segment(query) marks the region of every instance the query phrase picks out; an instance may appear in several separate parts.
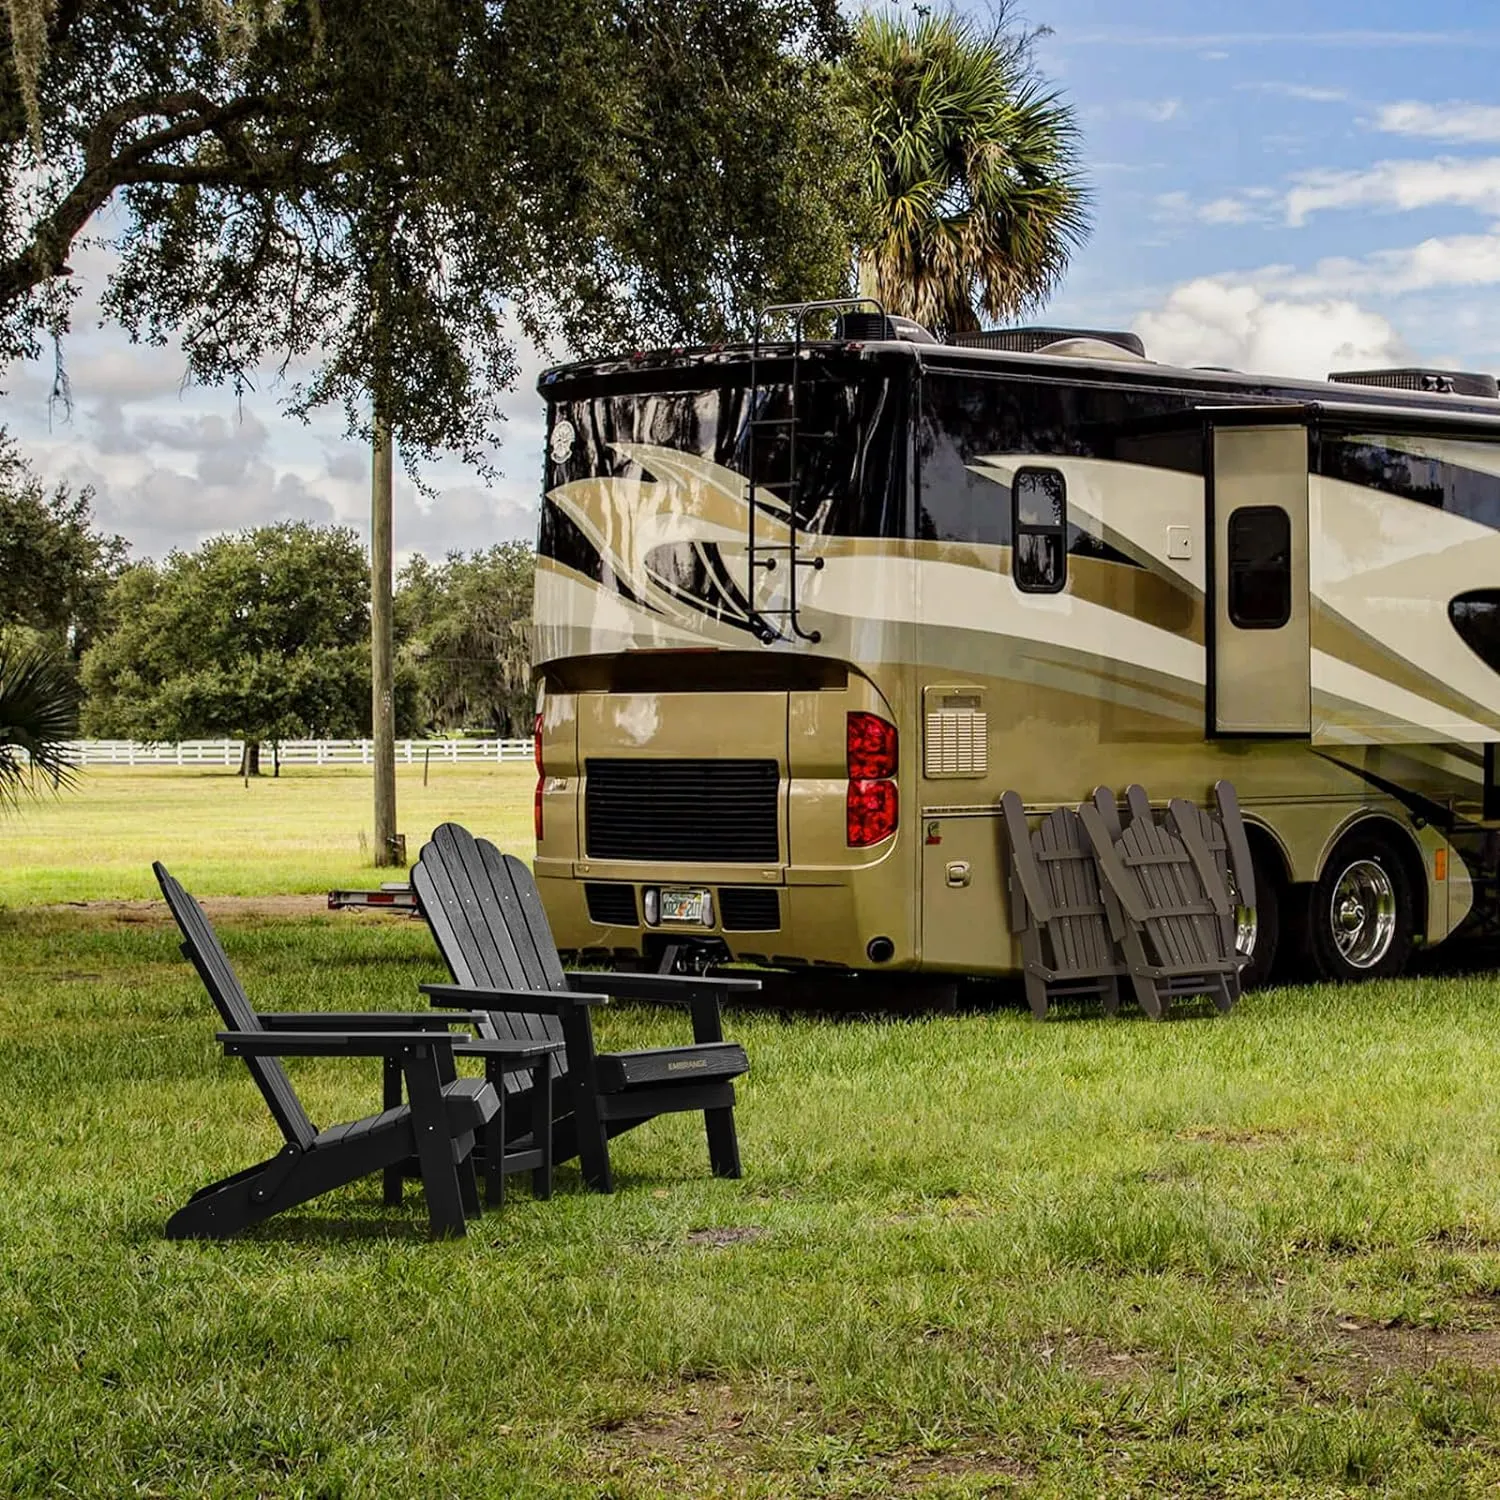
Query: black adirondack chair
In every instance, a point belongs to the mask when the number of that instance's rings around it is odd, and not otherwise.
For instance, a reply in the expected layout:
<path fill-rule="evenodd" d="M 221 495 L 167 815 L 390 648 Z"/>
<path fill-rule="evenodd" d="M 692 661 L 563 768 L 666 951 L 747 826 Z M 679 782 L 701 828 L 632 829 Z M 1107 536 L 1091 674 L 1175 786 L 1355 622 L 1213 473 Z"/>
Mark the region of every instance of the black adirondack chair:
<path fill-rule="evenodd" d="M 1115 1015 L 1119 1007 L 1119 976 L 1126 971 L 1116 952 L 1122 919 L 1106 891 L 1102 891 L 1093 853 L 1076 812 L 1062 807 L 1045 816 L 1034 831 L 1029 830 L 1021 798 L 1015 791 L 1007 791 L 1000 801 L 1011 850 L 1009 893 L 1012 931 L 1021 937 L 1024 981 L 1029 1004 L 1038 1020 L 1046 1017 L 1052 1000 L 1072 996 L 1098 996 L 1108 1014 Z"/>
<path fill-rule="evenodd" d="M 227 1029 L 216 1034 L 227 1054 L 243 1057 L 286 1141 L 282 1150 L 272 1158 L 201 1189 L 169 1219 L 166 1231 L 170 1238 L 223 1238 L 333 1189 L 413 1158 L 419 1163 L 433 1236 L 464 1234 L 466 1213 L 479 1212 L 471 1153 L 476 1136 L 499 1109 L 495 1089 L 484 1079 L 457 1078 L 453 1058 L 454 1043 L 466 1039 L 447 1030 L 456 1020 L 475 1025 L 477 1017 L 434 1013 L 258 1013 L 251 1005 L 199 902 L 157 861 L 152 868 L 183 937 L 182 950 L 200 976 Z M 354 1122 L 318 1130 L 308 1117 L 279 1058 L 288 1056 L 377 1057 L 402 1070 L 410 1102 Z"/>
<path fill-rule="evenodd" d="M 1157 823 L 1142 789 L 1133 786 L 1126 794 L 1131 820 L 1116 832 L 1096 799 L 1078 810 L 1103 879 L 1126 918 L 1122 938 L 1127 967 L 1138 1002 L 1152 1019 L 1161 1019 L 1173 999 L 1207 994 L 1222 1011 L 1230 1010 L 1239 992 L 1239 973 L 1243 963 L 1233 947 L 1233 902 L 1196 821 L 1185 816 L 1171 830 Z"/>
<path fill-rule="evenodd" d="M 744 1048 L 723 1038 L 720 1001 L 728 995 L 758 992 L 758 980 L 564 971 L 534 879 L 525 864 L 453 823 L 438 827 L 412 870 L 412 884 L 454 983 L 421 985 L 435 1004 L 488 1012 L 478 1028 L 482 1039 L 562 1041 L 565 1050 L 556 1058 L 552 1152 L 556 1162 L 578 1157 L 584 1181 L 600 1191 L 613 1191 L 608 1140 L 661 1114 L 703 1112 L 712 1169 L 717 1176 L 740 1177 L 741 1165 L 734 1119 L 734 1079 L 749 1070 Z M 596 1050 L 591 1012 L 612 997 L 685 1003 L 691 1011 L 694 1045 L 605 1054 Z M 487 1075 L 514 1098 L 530 1084 L 499 1058 L 486 1057 Z"/>

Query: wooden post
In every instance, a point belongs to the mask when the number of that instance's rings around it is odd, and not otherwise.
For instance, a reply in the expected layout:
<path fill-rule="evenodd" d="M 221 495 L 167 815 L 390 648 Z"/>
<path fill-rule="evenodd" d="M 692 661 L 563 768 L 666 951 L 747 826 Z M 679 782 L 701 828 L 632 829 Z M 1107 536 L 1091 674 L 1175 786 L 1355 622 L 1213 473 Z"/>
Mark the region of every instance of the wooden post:
<path fill-rule="evenodd" d="M 396 823 L 393 616 L 393 447 L 389 420 L 377 414 L 375 422 L 372 464 L 371 598 L 372 712 L 374 779 L 374 861 L 377 866 L 390 866 L 396 862 Z"/>

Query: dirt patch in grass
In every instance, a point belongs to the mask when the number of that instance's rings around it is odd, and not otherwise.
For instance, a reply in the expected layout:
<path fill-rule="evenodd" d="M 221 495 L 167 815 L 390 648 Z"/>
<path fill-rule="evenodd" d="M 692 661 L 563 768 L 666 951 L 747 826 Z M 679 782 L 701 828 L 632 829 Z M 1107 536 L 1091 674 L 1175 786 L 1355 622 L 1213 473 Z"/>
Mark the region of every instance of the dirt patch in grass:
<path fill-rule="evenodd" d="M 1358 1386 L 1366 1386 L 1377 1379 L 1398 1374 L 1419 1374 L 1441 1363 L 1456 1364 L 1476 1369 L 1500 1371 L 1500 1329 L 1439 1329 L 1413 1326 L 1398 1321 L 1382 1322 L 1347 1316 L 1335 1318 L 1333 1331 L 1341 1362 L 1347 1364 Z"/>
<path fill-rule="evenodd" d="M 1260 1149 L 1277 1143 L 1295 1134 L 1290 1128 L 1237 1129 L 1232 1127 L 1203 1125 L 1189 1127 L 1176 1132 L 1176 1139 L 1188 1142 L 1237 1146 L 1246 1149 Z"/>
<path fill-rule="evenodd" d="M 765 1231 L 759 1226 L 744 1226 L 740 1227 L 717 1227 L 693 1229 L 685 1237 L 688 1244 L 719 1248 L 754 1242 L 762 1237 Z"/>
<path fill-rule="evenodd" d="M 631 1417 L 598 1423 L 593 1448 L 604 1472 L 617 1477 L 648 1474 L 678 1494 L 737 1495 L 736 1476 L 754 1472 L 795 1478 L 800 1489 L 838 1473 L 840 1494 L 874 1497 L 917 1497 L 941 1490 L 956 1481 L 979 1482 L 975 1495 L 1000 1495 L 1035 1477 L 1035 1465 L 976 1440 L 937 1453 L 926 1448 L 863 1449 L 858 1436 L 829 1423 L 809 1388 L 787 1402 L 716 1381 L 690 1381 L 661 1393 L 652 1409 Z"/>
<path fill-rule="evenodd" d="M 244 897 L 224 896 L 202 898 L 201 902 L 211 919 L 290 919 L 328 913 L 327 896 L 317 894 L 297 894 Z M 173 920 L 164 901 L 151 899 L 112 899 L 106 900 L 61 903 L 33 908 L 37 912 L 72 915 L 89 922 L 129 924 L 165 924 Z M 383 917 L 392 915 L 390 911 L 374 910 L 344 913 L 346 917 L 373 915 Z"/>
<path fill-rule="evenodd" d="M 1110 1387 L 1128 1384 L 1149 1373 L 1148 1357 L 1137 1351 L 1123 1350 L 1110 1346 L 1106 1341 L 1092 1337 L 1068 1334 L 1041 1345 L 1037 1353 L 1044 1363 L 1057 1364 L 1098 1384 Z"/>

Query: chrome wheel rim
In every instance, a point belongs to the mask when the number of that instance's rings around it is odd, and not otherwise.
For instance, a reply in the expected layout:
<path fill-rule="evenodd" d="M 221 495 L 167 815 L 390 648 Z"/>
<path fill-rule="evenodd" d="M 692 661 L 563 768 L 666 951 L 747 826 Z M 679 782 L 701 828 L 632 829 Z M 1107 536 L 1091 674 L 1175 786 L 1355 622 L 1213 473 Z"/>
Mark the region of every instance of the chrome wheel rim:
<path fill-rule="evenodd" d="M 1394 884 L 1387 870 L 1374 859 L 1353 860 L 1343 871 L 1334 885 L 1329 908 L 1330 931 L 1341 958 L 1353 969 L 1365 970 L 1376 966 L 1388 953 L 1394 940 L 1396 927 L 1396 898 Z"/>
<path fill-rule="evenodd" d="M 1235 911 L 1235 950 L 1240 957 L 1249 958 L 1253 956 L 1258 932 L 1258 923 L 1256 909 L 1237 904 Z"/>

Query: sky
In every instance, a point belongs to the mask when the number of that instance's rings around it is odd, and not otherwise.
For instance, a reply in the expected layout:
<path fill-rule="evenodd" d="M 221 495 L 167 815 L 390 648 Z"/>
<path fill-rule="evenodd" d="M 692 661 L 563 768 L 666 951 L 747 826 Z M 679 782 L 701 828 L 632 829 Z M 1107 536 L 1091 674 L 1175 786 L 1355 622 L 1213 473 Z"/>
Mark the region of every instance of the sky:
<path fill-rule="evenodd" d="M 1026 22 L 1049 30 L 1036 47 L 1041 71 L 1076 106 L 1094 198 L 1094 232 L 1037 322 L 1138 331 L 1155 359 L 1298 375 L 1405 362 L 1500 372 L 1500 11 L 1491 0 L 1429 0 L 1422 6 L 1383 0 L 1132 0 L 1022 0 Z M 73 399 L 70 412 L 53 400 L 53 363 L 13 366 L 1 376 L 3 422 L 47 480 L 93 486 L 98 523 L 127 537 L 136 556 L 160 557 L 215 533 L 292 517 L 368 528 L 369 458 L 332 413 L 306 425 L 283 415 L 271 380 L 239 401 L 228 391 L 186 386 L 180 351 L 139 347 L 99 322 L 96 299 L 105 255 L 88 249 L 71 258 L 85 291 L 63 352 Z M 533 535 L 541 466 L 544 414 L 534 386 L 548 354 L 528 349 L 507 412 L 498 480 L 489 486 L 454 460 L 426 471 L 431 499 L 397 476 L 397 553 L 435 555 Z"/>

